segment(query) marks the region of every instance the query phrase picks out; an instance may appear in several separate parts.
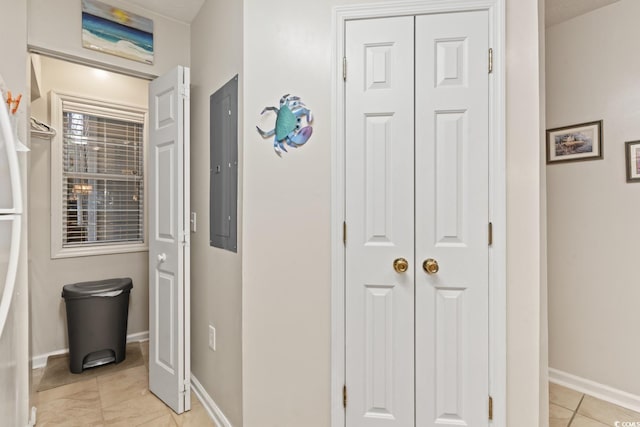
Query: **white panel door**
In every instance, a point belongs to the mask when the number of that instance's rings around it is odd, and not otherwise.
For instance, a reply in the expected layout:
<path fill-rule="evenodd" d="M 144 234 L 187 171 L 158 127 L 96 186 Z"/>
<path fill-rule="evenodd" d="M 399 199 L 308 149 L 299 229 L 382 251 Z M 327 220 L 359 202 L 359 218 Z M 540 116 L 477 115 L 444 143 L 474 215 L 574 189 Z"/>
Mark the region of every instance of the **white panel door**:
<path fill-rule="evenodd" d="M 459 425 L 480 426 L 488 424 L 488 208 L 488 47 L 488 14 L 484 11 L 416 16 L 416 328 L 416 425 L 422 427 Z M 440 265 L 437 273 L 428 274 L 421 265 L 428 259 L 433 259 Z"/>
<path fill-rule="evenodd" d="M 149 100 L 150 118 L 148 185 L 149 199 L 149 312 L 150 316 L 149 327 L 150 336 L 149 357 L 149 389 L 178 414 L 190 409 L 189 308 L 189 151 L 189 68 L 178 67 L 151 83 Z"/>
<path fill-rule="evenodd" d="M 393 267 L 394 259 L 405 258 L 412 263 L 414 248 L 413 212 L 414 184 L 413 161 L 413 56 L 413 16 L 375 20 L 348 21 L 346 31 L 349 76 L 346 85 L 346 161 L 347 169 L 346 192 L 346 220 L 348 227 L 346 254 L 346 382 L 350 397 L 346 412 L 348 426 L 385 427 L 406 427 L 413 424 L 414 412 L 414 312 L 414 269 L 398 274 Z"/>
<path fill-rule="evenodd" d="M 346 160 L 345 217 L 347 222 L 345 316 L 347 408 L 346 427 L 393 426 L 403 427 L 476 426 L 488 425 L 488 121 L 488 16 L 486 12 L 456 13 L 351 21 L 346 24 L 346 54 L 349 72 L 345 85 L 346 107 Z M 407 272 L 396 272 L 394 261 L 403 258 L 408 262 Z M 428 273 L 422 264 L 429 259 L 440 270 Z"/>

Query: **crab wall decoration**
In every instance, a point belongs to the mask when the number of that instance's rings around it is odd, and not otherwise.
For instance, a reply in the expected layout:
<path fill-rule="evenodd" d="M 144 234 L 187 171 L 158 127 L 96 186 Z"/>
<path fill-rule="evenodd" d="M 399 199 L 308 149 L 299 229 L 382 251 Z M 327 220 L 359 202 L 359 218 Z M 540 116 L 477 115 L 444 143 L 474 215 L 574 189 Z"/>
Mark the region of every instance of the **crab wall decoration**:
<path fill-rule="evenodd" d="M 274 141 L 273 145 L 276 153 L 281 157 L 282 151 L 287 152 L 285 144 L 291 147 L 296 148 L 305 144 L 309 139 L 312 134 L 313 128 L 309 125 L 313 120 L 311 110 L 305 106 L 299 97 L 286 94 L 280 100 L 279 107 L 268 106 L 263 109 L 261 115 L 268 111 L 272 111 L 276 113 L 276 121 L 274 129 L 267 131 L 262 130 L 260 127 L 256 126 L 257 130 L 263 138 L 274 136 Z M 301 123 L 304 116 L 307 126 L 301 127 Z"/>

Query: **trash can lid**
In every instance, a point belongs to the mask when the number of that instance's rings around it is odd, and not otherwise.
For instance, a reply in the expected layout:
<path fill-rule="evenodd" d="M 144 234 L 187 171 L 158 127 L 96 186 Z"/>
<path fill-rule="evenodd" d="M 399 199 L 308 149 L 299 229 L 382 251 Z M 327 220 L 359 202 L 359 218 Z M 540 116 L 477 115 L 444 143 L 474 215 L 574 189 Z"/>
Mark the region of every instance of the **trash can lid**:
<path fill-rule="evenodd" d="M 120 291 L 114 296 L 118 295 L 124 291 L 130 291 L 133 287 L 131 278 L 116 278 L 112 279 L 109 279 L 97 281 L 79 282 L 79 283 L 63 285 L 62 297 L 66 299 L 85 298 L 95 296 L 108 296 L 102 294 Z"/>

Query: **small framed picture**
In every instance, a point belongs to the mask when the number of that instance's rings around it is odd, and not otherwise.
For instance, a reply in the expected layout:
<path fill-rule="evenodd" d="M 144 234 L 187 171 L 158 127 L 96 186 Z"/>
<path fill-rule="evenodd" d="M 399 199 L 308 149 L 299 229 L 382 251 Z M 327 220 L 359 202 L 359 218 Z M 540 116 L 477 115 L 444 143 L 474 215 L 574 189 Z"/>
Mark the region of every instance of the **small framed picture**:
<path fill-rule="evenodd" d="M 546 134 L 547 138 L 547 164 L 563 162 L 603 159 L 602 144 L 602 120 L 598 121 L 552 129 L 547 130 Z"/>
<path fill-rule="evenodd" d="M 640 141 L 630 141 L 626 143 L 626 160 L 627 182 L 640 182 Z"/>

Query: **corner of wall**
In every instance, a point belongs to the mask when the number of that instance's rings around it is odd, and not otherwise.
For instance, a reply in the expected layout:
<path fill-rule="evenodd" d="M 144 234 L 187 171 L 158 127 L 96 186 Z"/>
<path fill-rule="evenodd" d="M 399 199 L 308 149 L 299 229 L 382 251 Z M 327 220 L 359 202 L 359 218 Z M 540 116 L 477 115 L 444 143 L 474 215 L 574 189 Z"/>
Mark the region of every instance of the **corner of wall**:
<path fill-rule="evenodd" d="M 540 121 L 540 44 L 539 0 L 507 0 L 506 64 L 507 68 L 507 122 L 506 127 L 507 149 L 507 281 L 509 290 L 507 303 L 508 377 L 508 404 L 507 425 L 537 426 L 544 422 L 541 418 L 541 395 L 540 391 L 542 359 L 541 327 L 542 267 L 542 244 L 541 240 L 542 216 L 540 134 L 542 125 Z"/>
<path fill-rule="evenodd" d="M 244 87 L 243 64 L 243 2 L 206 1 L 190 27 L 191 81 L 192 85 L 191 98 L 192 109 L 191 122 L 191 210 L 197 214 L 198 222 L 196 233 L 192 233 L 191 246 L 191 313 L 192 373 L 201 390 L 201 394 L 209 396 L 213 413 L 218 411 L 235 426 L 243 425 L 243 402 L 242 365 L 243 346 L 242 309 L 243 219 L 242 215 L 243 173 L 243 91 Z M 210 95 L 236 75 L 239 74 L 238 100 L 238 252 L 234 253 L 209 246 L 209 192 L 210 168 L 209 125 Z M 208 348 L 208 325 L 216 327 L 217 348 L 215 352 Z M 222 427 L 227 424 L 219 421 Z"/>
<path fill-rule="evenodd" d="M 545 148 L 546 108 L 546 86 L 545 67 L 546 63 L 545 30 L 545 1 L 539 1 L 539 24 L 538 28 L 539 34 L 539 58 L 540 116 L 540 243 L 540 391 L 540 427 L 548 426 L 549 420 L 549 379 L 548 371 L 549 367 L 548 320 L 547 262 L 547 206 Z"/>

